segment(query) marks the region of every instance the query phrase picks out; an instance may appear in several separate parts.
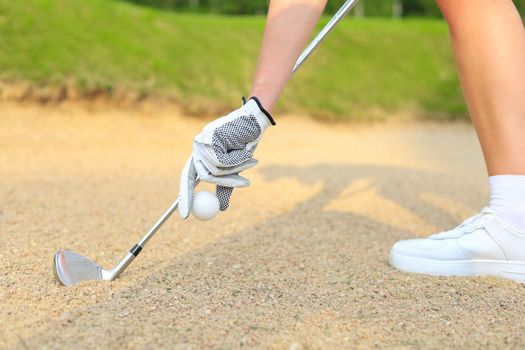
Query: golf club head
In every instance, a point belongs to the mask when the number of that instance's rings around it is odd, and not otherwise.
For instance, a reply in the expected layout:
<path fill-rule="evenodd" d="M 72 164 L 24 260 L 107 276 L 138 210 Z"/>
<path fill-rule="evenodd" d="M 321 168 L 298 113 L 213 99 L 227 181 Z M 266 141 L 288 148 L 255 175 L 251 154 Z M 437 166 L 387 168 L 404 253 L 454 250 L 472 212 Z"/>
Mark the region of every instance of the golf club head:
<path fill-rule="evenodd" d="M 70 286 L 85 280 L 103 280 L 102 269 L 98 264 L 83 256 L 67 250 L 59 250 L 54 257 L 54 272 L 56 280 L 65 286 Z"/>

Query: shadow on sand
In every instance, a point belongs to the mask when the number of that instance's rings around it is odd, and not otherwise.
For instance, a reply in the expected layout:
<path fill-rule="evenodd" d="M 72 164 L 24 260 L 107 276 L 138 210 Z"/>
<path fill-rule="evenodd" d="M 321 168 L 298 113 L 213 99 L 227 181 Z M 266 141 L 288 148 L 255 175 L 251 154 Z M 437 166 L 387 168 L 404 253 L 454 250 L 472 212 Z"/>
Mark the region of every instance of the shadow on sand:
<path fill-rule="evenodd" d="M 387 262 L 389 247 L 397 240 L 411 235 L 405 231 L 354 213 L 322 210 L 356 180 L 365 179 L 384 197 L 442 229 L 458 222 L 451 215 L 421 200 L 420 193 L 433 193 L 449 197 L 467 207 L 478 208 L 484 197 L 481 181 L 407 169 L 364 165 L 349 165 L 319 164 L 311 167 L 275 166 L 258 170 L 267 182 L 285 178 L 293 178 L 308 186 L 322 183 L 322 190 L 292 210 L 254 227 L 231 234 L 188 254 L 174 258 L 165 269 L 144 277 L 133 286 L 74 312 L 75 316 L 66 327 L 49 328 L 24 341 L 30 347 L 58 345 L 66 347 L 80 341 L 83 347 L 159 347 L 230 348 L 279 345 L 297 342 L 309 347 L 363 346 L 424 346 L 429 338 L 442 345 L 467 344 L 463 334 L 480 334 L 499 313 L 495 307 L 502 295 L 516 293 L 516 288 L 503 289 L 496 293 L 488 287 L 486 279 L 472 279 L 465 286 L 465 279 L 429 277 L 403 274 L 392 269 Z M 458 320 L 466 326 L 463 332 L 446 334 L 431 326 L 422 327 L 428 320 Z M 461 308 L 461 295 L 469 295 L 471 305 Z M 100 337 L 86 337 L 97 329 Z M 137 308 L 136 304 L 149 306 L 146 310 Z M 506 322 L 495 325 L 506 330 Z M 476 312 L 464 312 L 473 307 L 477 307 Z M 490 317 L 476 317 L 486 312 Z"/>

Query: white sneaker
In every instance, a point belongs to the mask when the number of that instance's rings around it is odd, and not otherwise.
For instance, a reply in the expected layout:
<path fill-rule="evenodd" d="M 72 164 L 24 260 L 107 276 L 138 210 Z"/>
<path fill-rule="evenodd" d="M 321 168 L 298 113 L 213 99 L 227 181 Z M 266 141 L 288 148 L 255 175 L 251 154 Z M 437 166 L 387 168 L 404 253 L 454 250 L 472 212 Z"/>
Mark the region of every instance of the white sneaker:
<path fill-rule="evenodd" d="M 452 276 L 493 275 L 511 279 L 525 284 L 525 233 L 518 232 L 503 222 L 490 208 L 484 208 L 479 214 L 470 218 L 454 229 L 430 236 L 424 239 L 415 239 L 399 241 L 391 248 L 390 259 L 391 266 L 403 271 L 433 275 Z"/>

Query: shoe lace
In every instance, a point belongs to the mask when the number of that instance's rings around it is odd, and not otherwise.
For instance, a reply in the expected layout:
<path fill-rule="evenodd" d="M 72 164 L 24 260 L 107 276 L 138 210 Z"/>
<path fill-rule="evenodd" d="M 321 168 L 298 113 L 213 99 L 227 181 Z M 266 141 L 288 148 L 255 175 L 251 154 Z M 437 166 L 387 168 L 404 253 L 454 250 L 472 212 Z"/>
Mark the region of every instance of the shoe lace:
<path fill-rule="evenodd" d="M 455 228 L 432 235 L 428 238 L 433 239 L 443 239 L 458 238 L 468 233 L 471 233 L 478 229 L 482 228 L 485 224 L 487 217 L 494 213 L 488 208 L 483 208 L 480 213 L 469 218 Z"/>

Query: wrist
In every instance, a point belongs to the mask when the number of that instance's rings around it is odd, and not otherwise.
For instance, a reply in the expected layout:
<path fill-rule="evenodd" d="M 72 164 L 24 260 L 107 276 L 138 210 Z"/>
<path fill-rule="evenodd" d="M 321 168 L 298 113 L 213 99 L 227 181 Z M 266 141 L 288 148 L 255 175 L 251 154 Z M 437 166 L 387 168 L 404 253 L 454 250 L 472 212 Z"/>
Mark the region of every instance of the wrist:
<path fill-rule="evenodd" d="M 267 112 L 272 113 L 275 105 L 279 97 L 280 93 L 279 91 L 275 91 L 275 89 L 271 83 L 262 81 L 258 81 L 253 83 L 248 96 L 253 97 L 251 96 L 256 96 L 261 103 L 264 107 Z"/>
<path fill-rule="evenodd" d="M 248 102 L 253 101 L 257 106 L 257 107 L 262 114 L 267 118 L 271 125 L 276 125 L 276 123 L 273 118 L 269 111 L 266 109 L 261 101 L 257 96 L 251 95 L 247 102 L 246 101 L 243 96 L 243 103 L 248 103 Z"/>

